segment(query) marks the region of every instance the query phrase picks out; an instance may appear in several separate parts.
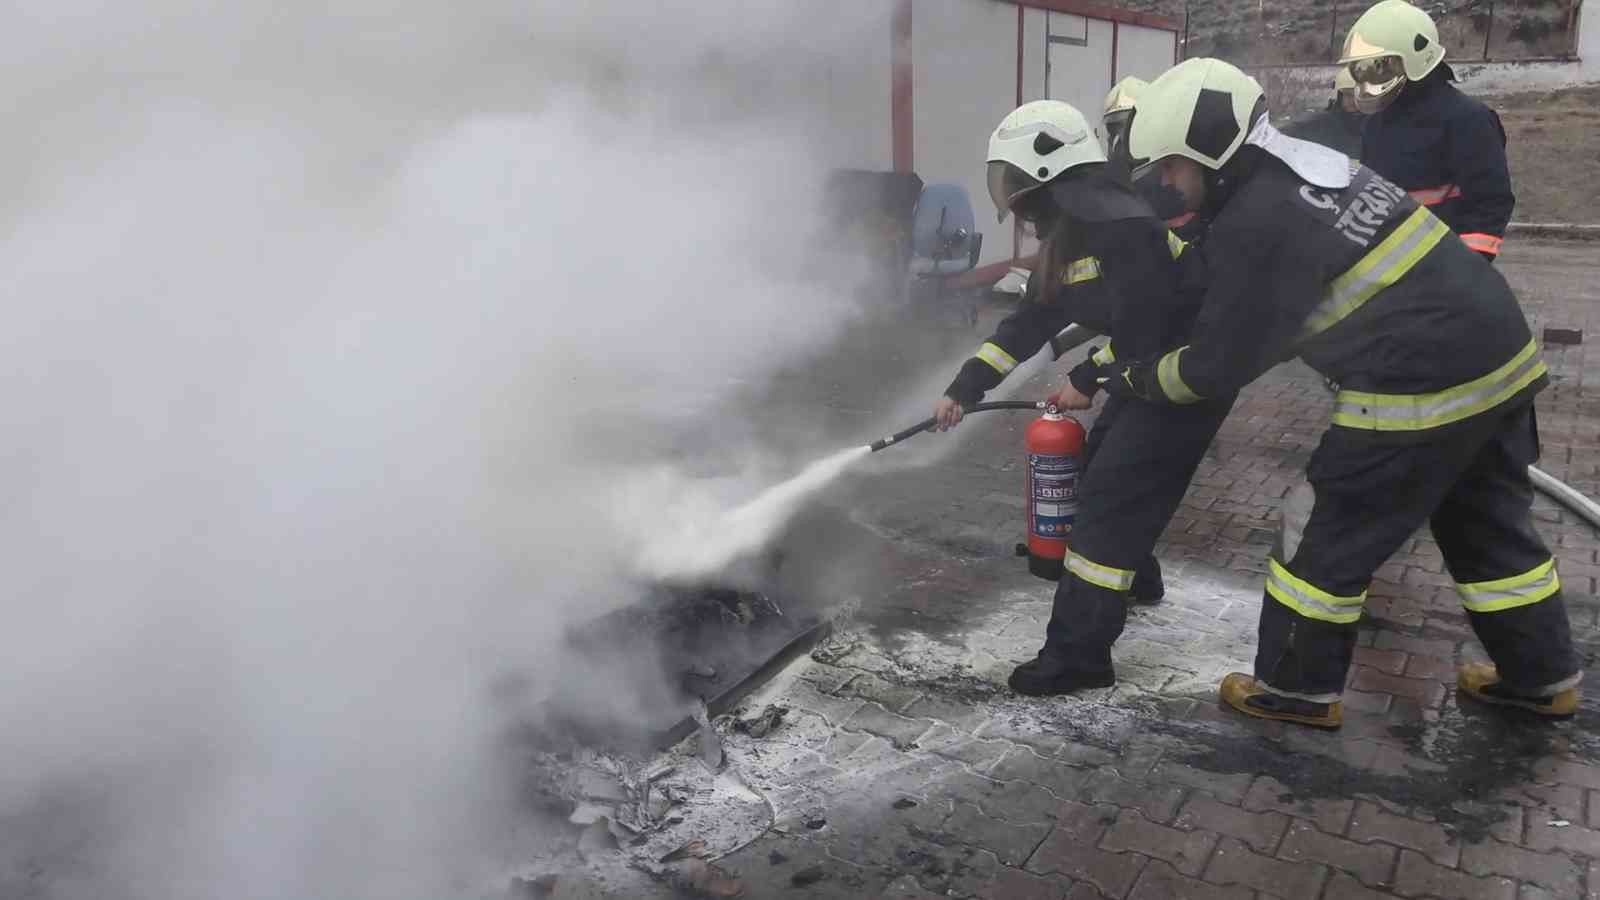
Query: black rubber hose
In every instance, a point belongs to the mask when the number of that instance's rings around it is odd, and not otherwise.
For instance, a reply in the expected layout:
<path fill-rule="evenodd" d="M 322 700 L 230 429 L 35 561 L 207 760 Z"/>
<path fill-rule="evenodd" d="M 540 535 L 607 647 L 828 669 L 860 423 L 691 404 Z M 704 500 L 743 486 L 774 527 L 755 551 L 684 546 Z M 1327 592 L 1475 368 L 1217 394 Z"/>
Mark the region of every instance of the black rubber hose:
<path fill-rule="evenodd" d="M 1045 401 L 996 401 L 976 404 L 964 407 L 964 413 L 969 414 L 979 412 L 998 410 L 1045 410 L 1047 405 Z M 937 419 L 931 417 L 921 422 L 871 444 L 870 451 L 875 453 L 934 427 Z"/>

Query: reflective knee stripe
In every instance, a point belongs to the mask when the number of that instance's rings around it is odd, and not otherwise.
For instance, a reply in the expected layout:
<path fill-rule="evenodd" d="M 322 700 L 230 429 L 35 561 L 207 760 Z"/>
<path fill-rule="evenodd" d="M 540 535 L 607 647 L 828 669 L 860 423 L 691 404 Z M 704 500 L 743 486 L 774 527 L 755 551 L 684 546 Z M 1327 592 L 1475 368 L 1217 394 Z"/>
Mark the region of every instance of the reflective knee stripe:
<path fill-rule="evenodd" d="M 1468 248 L 1476 252 L 1498 255 L 1503 243 L 1503 238 L 1483 233 L 1463 233 L 1461 238 Z"/>
<path fill-rule="evenodd" d="M 1547 368 L 1539 356 L 1536 342 L 1530 338 L 1529 343 L 1512 359 L 1492 372 L 1475 380 L 1435 393 L 1408 395 L 1393 395 L 1341 390 L 1336 397 L 1333 424 L 1351 428 L 1379 431 L 1419 431 L 1454 423 L 1493 408 L 1510 399 L 1547 372 Z"/>
<path fill-rule="evenodd" d="M 1115 362 L 1116 358 L 1112 348 L 1112 344 L 1109 341 L 1107 344 L 1096 351 L 1090 358 L 1098 365 L 1104 366 Z"/>
<path fill-rule="evenodd" d="M 1366 595 L 1365 590 L 1359 596 L 1343 597 L 1328 593 L 1295 576 L 1276 560 L 1269 558 L 1269 571 L 1266 584 L 1267 592 L 1278 601 L 1297 613 L 1308 618 L 1340 624 L 1354 623 L 1359 620 Z"/>
<path fill-rule="evenodd" d="M 1169 249 L 1173 258 L 1176 259 L 1180 257 L 1187 247 L 1187 243 L 1170 230 L 1167 233 L 1167 240 Z M 1191 212 L 1172 220 L 1168 220 L 1167 224 L 1171 227 L 1180 227 L 1193 218 L 1195 214 Z"/>
<path fill-rule="evenodd" d="M 1309 338 L 1326 330 L 1353 313 L 1380 291 L 1395 284 L 1450 232 L 1447 226 L 1425 209 L 1417 208 L 1388 236 L 1353 266 L 1330 283 L 1323 299 L 1307 318 L 1302 328 L 1301 339 Z"/>
<path fill-rule="evenodd" d="M 1420 189 L 1407 192 L 1413 199 L 1424 206 L 1430 206 L 1437 205 L 1449 199 L 1459 198 L 1462 194 L 1461 190 L 1458 186 L 1451 184 L 1446 184 L 1438 187 Z"/>
<path fill-rule="evenodd" d="M 1061 277 L 1063 283 L 1068 285 L 1081 283 L 1093 280 L 1101 276 L 1100 264 L 1096 257 L 1086 257 L 1074 261 L 1068 264 Z"/>
<path fill-rule="evenodd" d="M 1018 363 L 1016 359 L 999 346 L 991 342 L 986 342 L 976 351 L 975 356 L 989 365 L 1003 376 L 1007 375 L 1017 367 Z"/>
<path fill-rule="evenodd" d="M 1532 604 L 1546 599 L 1560 590 L 1560 581 L 1552 559 L 1527 572 L 1496 580 L 1472 583 L 1458 583 L 1456 587 L 1464 605 L 1469 611 L 1481 613 L 1496 612 Z"/>
<path fill-rule="evenodd" d="M 1183 351 L 1188 348 L 1182 347 L 1164 355 L 1158 363 L 1157 370 L 1159 386 L 1168 399 L 1177 404 L 1189 404 L 1201 401 L 1203 397 L 1191 390 L 1183 381 L 1179 372 L 1179 362 Z"/>
<path fill-rule="evenodd" d="M 1067 570 L 1079 578 L 1091 584 L 1114 591 L 1125 592 L 1131 590 L 1135 573 L 1131 570 L 1120 569 L 1096 563 L 1076 554 L 1070 554 L 1066 566 Z"/>

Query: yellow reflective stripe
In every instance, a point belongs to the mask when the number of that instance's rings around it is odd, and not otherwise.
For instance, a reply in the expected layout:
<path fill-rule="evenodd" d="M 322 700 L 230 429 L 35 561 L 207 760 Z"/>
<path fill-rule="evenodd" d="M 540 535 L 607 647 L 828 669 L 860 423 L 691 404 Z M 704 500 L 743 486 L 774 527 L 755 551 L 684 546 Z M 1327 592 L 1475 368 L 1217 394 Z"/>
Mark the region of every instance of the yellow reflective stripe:
<path fill-rule="evenodd" d="M 1101 269 L 1098 259 L 1092 256 L 1079 259 L 1070 263 L 1062 275 L 1063 283 L 1068 284 L 1080 283 L 1096 279 L 1101 275 Z"/>
<path fill-rule="evenodd" d="M 1496 580 L 1472 583 L 1457 583 L 1456 588 L 1464 606 L 1470 611 L 1482 613 L 1496 612 L 1532 604 L 1546 599 L 1561 590 L 1554 558 L 1527 572 Z"/>
<path fill-rule="evenodd" d="M 1395 284 L 1450 232 L 1449 228 L 1425 209 L 1419 207 L 1376 247 L 1328 285 L 1323 299 L 1307 318 L 1302 328 L 1301 339 L 1309 338 L 1326 330 L 1353 313 L 1380 291 Z"/>
<path fill-rule="evenodd" d="M 1539 357 L 1537 343 L 1531 339 L 1524 349 L 1502 366 L 1480 378 L 1439 392 L 1413 395 L 1393 395 L 1341 390 L 1336 397 L 1333 424 L 1353 428 L 1378 431 L 1418 431 L 1454 423 L 1491 409 L 1512 398 L 1547 372 L 1547 367 Z"/>
<path fill-rule="evenodd" d="M 1109 342 L 1096 351 L 1091 357 L 1092 361 L 1101 366 L 1108 365 L 1115 362 L 1116 358 L 1111 343 Z"/>
<path fill-rule="evenodd" d="M 1187 243 L 1175 234 L 1170 229 L 1167 233 L 1167 241 L 1172 258 L 1176 259 L 1180 257 L 1187 247 Z"/>
<path fill-rule="evenodd" d="M 1168 353 L 1162 357 L 1157 366 L 1159 386 L 1168 399 L 1177 404 L 1189 404 L 1201 401 L 1203 397 L 1191 390 L 1183 381 L 1180 374 L 1180 358 L 1183 351 L 1188 348 L 1184 347 Z"/>
<path fill-rule="evenodd" d="M 1317 620 L 1343 624 L 1353 623 L 1359 620 L 1366 595 L 1365 590 L 1359 596 L 1339 596 L 1328 593 L 1295 576 L 1276 560 L 1269 558 L 1269 570 L 1266 586 L 1267 592 L 1278 601 L 1300 615 Z"/>
<path fill-rule="evenodd" d="M 1016 368 L 1018 364 L 1017 360 L 999 346 L 991 342 L 984 342 L 976 352 L 975 356 L 989 365 L 1003 376 L 1008 374 Z"/>
<path fill-rule="evenodd" d="M 1114 591 L 1125 592 L 1131 590 L 1135 572 L 1131 570 L 1120 569 L 1093 562 L 1077 554 L 1072 554 L 1067 562 L 1067 570 L 1088 583 Z"/>

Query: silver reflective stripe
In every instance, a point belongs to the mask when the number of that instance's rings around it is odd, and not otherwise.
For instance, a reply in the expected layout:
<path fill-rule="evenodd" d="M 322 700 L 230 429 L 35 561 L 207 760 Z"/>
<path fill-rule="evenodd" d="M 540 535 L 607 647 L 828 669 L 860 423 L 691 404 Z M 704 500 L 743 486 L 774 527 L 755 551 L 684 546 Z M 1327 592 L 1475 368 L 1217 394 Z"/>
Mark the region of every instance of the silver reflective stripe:
<path fill-rule="evenodd" d="M 1532 339 L 1510 362 L 1485 376 L 1441 392 L 1413 395 L 1391 395 L 1341 390 L 1336 397 L 1333 419 L 1335 425 L 1366 430 L 1387 431 L 1414 431 L 1438 427 L 1460 421 L 1494 407 L 1510 399 L 1548 371 Z"/>
<path fill-rule="evenodd" d="M 1090 281 L 1100 277 L 1101 269 L 1098 259 L 1092 256 L 1075 260 L 1069 264 L 1063 276 L 1063 282 L 1067 284 L 1075 284 Z"/>
<path fill-rule="evenodd" d="M 989 365 L 1003 376 L 1008 374 L 1016 368 L 1018 364 L 1017 360 L 999 346 L 991 342 L 985 342 L 974 355 Z"/>
<path fill-rule="evenodd" d="M 1101 565 L 1074 554 L 1068 559 L 1067 568 L 1071 573 L 1092 584 L 1114 591 L 1125 592 L 1131 590 L 1134 575 L 1132 571 Z"/>
<path fill-rule="evenodd" d="M 1104 366 L 1115 362 L 1116 358 L 1111 344 L 1109 341 L 1105 346 L 1096 351 L 1091 358 L 1098 365 Z"/>
<path fill-rule="evenodd" d="M 1201 401 L 1202 397 L 1191 389 L 1181 378 L 1180 369 L 1181 354 L 1188 347 L 1183 347 L 1165 354 L 1159 361 L 1157 367 L 1157 374 L 1159 386 L 1168 399 L 1177 404 L 1189 404 Z"/>
<path fill-rule="evenodd" d="M 1553 558 L 1530 571 L 1506 578 L 1483 582 L 1458 584 L 1457 590 L 1465 607 L 1473 612 L 1486 613 L 1496 612 L 1532 604 L 1548 598 L 1561 589 Z"/>
<path fill-rule="evenodd" d="M 1275 560 L 1269 560 L 1269 571 L 1266 585 L 1268 593 L 1284 605 L 1306 617 L 1329 622 L 1345 624 L 1357 621 L 1360 617 L 1366 593 L 1352 597 L 1341 597 L 1327 593 L 1296 577 Z"/>
<path fill-rule="evenodd" d="M 1449 228 L 1425 209 L 1419 207 L 1374 249 L 1359 260 L 1356 265 L 1329 284 L 1325 297 L 1307 318 L 1302 329 L 1301 339 L 1309 338 L 1326 330 L 1356 311 L 1380 291 L 1396 283 L 1449 233 Z"/>

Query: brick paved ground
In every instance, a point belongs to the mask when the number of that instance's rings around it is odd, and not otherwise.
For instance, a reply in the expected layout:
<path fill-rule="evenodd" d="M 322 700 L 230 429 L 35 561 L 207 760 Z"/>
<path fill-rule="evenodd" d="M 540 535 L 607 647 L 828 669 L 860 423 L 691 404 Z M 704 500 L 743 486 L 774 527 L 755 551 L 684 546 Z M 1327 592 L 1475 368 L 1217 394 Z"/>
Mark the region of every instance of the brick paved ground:
<path fill-rule="evenodd" d="M 1162 542 L 1170 593 L 1159 607 L 1137 610 L 1116 650 L 1118 687 L 1045 702 L 1012 697 L 1002 684 L 1011 665 L 1036 651 L 1049 610 L 1050 587 L 1027 576 L 1009 548 L 1021 535 L 1017 449 L 1025 416 L 964 425 L 962 441 L 894 451 L 828 499 L 875 562 L 875 578 L 856 582 L 855 610 L 829 642 L 782 674 L 751 703 L 780 702 L 793 710 L 783 727 L 763 740 L 728 736 L 729 763 L 774 805 L 775 826 L 721 863 L 754 897 L 1233 898 L 1600 898 L 1600 701 L 1590 699 L 1572 723 L 1550 724 L 1476 708 L 1453 690 L 1456 662 L 1480 657 L 1431 537 L 1421 533 L 1377 573 L 1361 631 L 1343 731 L 1329 734 L 1252 720 L 1218 709 L 1213 692 L 1222 673 L 1250 669 L 1263 566 L 1280 503 L 1323 428 L 1329 403 L 1320 381 L 1301 367 L 1283 367 L 1246 390 Z M 1536 325 L 1584 328 L 1592 343 L 1546 352 L 1557 382 L 1539 401 L 1546 470 L 1600 495 L 1600 387 L 1584 384 L 1596 371 L 1600 251 L 1592 245 L 1512 246 L 1501 268 L 1519 290 Z M 1600 535 L 1564 511 L 1541 500 L 1538 523 L 1558 557 L 1578 640 L 1590 665 L 1600 638 L 1594 582 Z M 836 400 L 829 435 L 880 420 L 903 385 L 886 383 L 882 396 L 852 405 Z M 794 406 L 815 398 L 796 388 Z"/>

